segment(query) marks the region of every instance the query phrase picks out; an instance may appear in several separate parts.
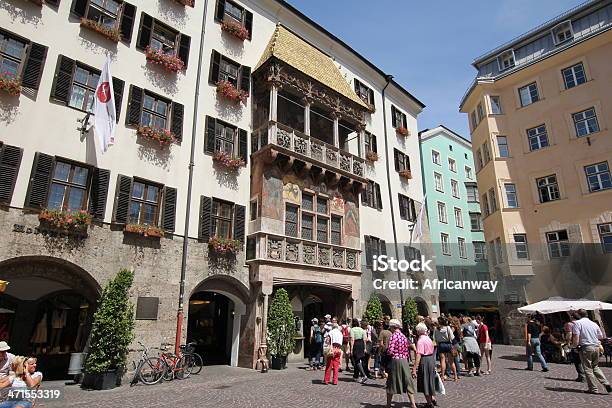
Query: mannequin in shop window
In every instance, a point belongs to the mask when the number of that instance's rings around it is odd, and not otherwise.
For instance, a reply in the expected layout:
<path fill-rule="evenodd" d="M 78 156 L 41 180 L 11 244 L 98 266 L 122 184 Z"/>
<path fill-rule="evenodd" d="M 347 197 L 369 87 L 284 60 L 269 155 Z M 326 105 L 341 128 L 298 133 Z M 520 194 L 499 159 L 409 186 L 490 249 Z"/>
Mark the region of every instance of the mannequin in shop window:
<path fill-rule="evenodd" d="M 45 312 L 39 322 L 36 326 L 34 333 L 31 339 L 31 342 L 33 345 L 34 350 L 36 354 L 41 354 L 43 351 L 44 344 L 47 343 L 47 338 L 48 334 L 47 327 L 47 313 Z"/>
<path fill-rule="evenodd" d="M 74 346 L 74 350 L 78 352 L 82 351 L 85 347 L 85 343 L 87 339 L 85 327 L 87 323 L 89 310 L 89 304 L 82 304 L 80 307 L 78 319 L 78 325 L 77 334 Z"/>
<path fill-rule="evenodd" d="M 51 326 L 52 330 L 51 332 L 50 347 L 52 353 L 58 353 L 61 351 L 60 344 L 62 333 L 66 325 L 67 317 L 67 308 L 64 304 L 55 308 L 52 315 Z"/>

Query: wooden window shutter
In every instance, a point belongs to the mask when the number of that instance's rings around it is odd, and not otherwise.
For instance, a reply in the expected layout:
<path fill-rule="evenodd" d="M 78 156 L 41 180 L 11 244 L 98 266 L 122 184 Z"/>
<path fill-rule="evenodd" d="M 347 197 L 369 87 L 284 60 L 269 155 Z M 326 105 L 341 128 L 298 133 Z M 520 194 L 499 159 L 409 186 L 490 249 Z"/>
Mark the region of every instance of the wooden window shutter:
<path fill-rule="evenodd" d="M 53 87 L 51 93 L 51 98 L 62 102 L 68 104 L 69 100 L 74 70 L 75 68 L 75 61 L 61 54 L 58 59 L 58 64 L 56 70 Z"/>
<path fill-rule="evenodd" d="M 151 16 L 143 12 L 141 15 L 140 25 L 136 48 L 143 50 L 150 45 L 150 43 L 152 32 L 154 20 Z"/>
<path fill-rule="evenodd" d="M 400 194 L 398 194 L 398 202 L 399 206 L 400 218 L 405 219 L 407 219 L 405 203 L 405 201 L 404 197 Z"/>
<path fill-rule="evenodd" d="M 416 216 L 415 201 L 411 199 L 409 199 L 410 210 L 411 212 L 410 216 L 408 217 L 411 221 L 415 221 L 416 220 Z"/>
<path fill-rule="evenodd" d="M 50 181 L 54 165 L 54 157 L 40 152 L 36 152 L 34 159 L 27 195 L 26 196 L 25 207 L 37 209 L 42 209 L 46 204 Z"/>
<path fill-rule="evenodd" d="M 179 142 L 182 141 L 183 134 L 184 112 L 184 106 L 181 104 L 173 101 L 172 106 L 172 113 L 171 130 L 174 134 Z"/>
<path fill-rule="evenodd" d="M 45 3 L 55 6 L 58 6 L 60 2 L 60 0 L 45 0 Z"/>
<path fill-rule="evenodd" d="M 375 183 L 375 197 L 376 203 L 375 207 L 378 209 L 382 209 L 383 208 L 382 203 L 380 187 L 381 186 L 377 183 Z"/>
<path fill-rule="evenodd" d="M 245 10 L 244 11 L 245 15 L 244 20 L 245 27 L 247 30 L 249 34 L 248 39 L 252 39 L 253 16 L 253 13 L 249 11 Z"/>
<path fill-rule="evenodd" d="M 248 94 L 250 93 L 250 79 L 251 71 L 250 67 L 245 66 L 241 66 L 240 71 L 241 75 L 240 80 L 240 89 L 244 91 Z"/>
<path fill-rule="evenodd" d="M 406 170 L 410 170 L 411 169 L 410 164 L 410 159 L 408 155 L 405 155 L 405 164 Z"/>
<path fill-rule="evenodd" d="M 366 187 L 362 190 L 361 195 L 361 204 L 364 206 L 369 206 L 367 200 L 367 184 Z"/>
<path fill-rule="evenodd" d="M 215 149 L 216 124 L 216 119 L 207 115 L 205 121 L 206 130 L 205 141 L 205 153 L 214 153 Z"/>
<path fill-rule="evenodd" d="M 356 78 L 354 80 L 354 87 L 355 93 L 359 96 L 360 81 Z"/>
<path fill-rule="evenodd" d="M 399 162 L 399 158 L 400 152 L 396 149 L 394 149 L 394 159 L 395 171 L 398 171 L 398 173 L 400 169 Z"/>
<path fill-rule="evenodd" d="M 371 237 L 366 235 L 365 237 L 364 235 L 365 256 L 365 262 L 367 266 L 371 266 L 372 264 L 372 256 L 373 258 L 372 246 Z"/>
<path fill-rule="evenodd" d="M 246 207 L 242 205 L 235 204 L 234 209 L 234 225 L 233 238 L 240 241 L 243 244 L 245 241 L 245 229 L 246 211 Z"/>
<path fill-rule="evenodd" d="M 120 30 L 122 39 L 127 42 L 131 42 L 132 33 L 136 15 L 136 6 L 128 3 L 124 2 L 120 24 Z"/>
<path fill-rule="evenodd" d="M 162 227 L 167 232 L 173 233 L 175 229 L 176 212 L 177 192 L 176 188 L 168 187 L 164 187 L 163 200 Z"/>
<path fill-rule="evenodd" d="M 377 139 L 375 135 L 371 134 L 370 137 L 371 142 L 371 146 L 370 146 L 373 152 L 377 153 Z"/>
<path fill-rule="evenodd" d="M 29 47 L 28 54 L 26 59 L 22 76 L 22 87 L 38 90 L 43 69 L 46 58 L 48 47 L 35 43 L 31 43 Z"/>
<path fill-rule="evenodd" d="M 94 168 L 91 184 L 89 200 L 89 212 L 92 216 L 94 220 L 102 222 L 104 221 L 107 200 L 110 177 L 110 170 Z"/>
<path fill-rule="evenodd" d="M 380 246 L 379 250 L 379 254 L 383 255 L 387 255 L 386 244 L 386 243 L 384 240 L 380 239 L 379 242 L 379 246 Z"/>
<path fill-rule="evenodd" d="M 369 89 L 368 91 L 368 95 L 369 103 L 373 106 L 371 107 L 375 107 L 374 96 L 374 91 L 371 89 Z"/>
<path fill-rule="evenodd" d="M 212 51 L 209 79 L 209 83 L 215 84 L 218 80 L 219 74 L 219 68 L 221 56 L 221 54 L 215 50 Z"/>
<path fill-rule="evenodd" d="M 127 223 L 129 207 L 131 195 L 133 179 L 130 177 L 122 175 L 118 175 L 115 197 L 115 207 L 113 217 L 113 222 L 120 224 L 124 224 Z"/>
<path fill-rule="evenodd" d="M 402 114 L 402 117 L 403 127 L 407 129 L 407 116 L 404 114 Z"/>
<path fill-rule="evenodd" d="M 10 205 L 16 182 L 23 153 L 23 149 L 14 146 L 6 145 L 0 145 L 0 203 L 3 204 Z"/>
<path fill-rule="evenodd" d="M 201 196 L 200 201 L 199 229 L 198 237 L 200 240 L 208 242 L 210 237 L 211 223 L 212 197 Z"/>
<path fill-rule="evenodd" d="M 84 17 L 87 9 L 88 0 L 73 0 L 71 8 L 72 13 L 73 13 L 79 17 Z"/>
<path fill-rule="evenodd" d="M 124 88 L 124 81 L 117 78 L 113 77 L 113 89 L 115 102 L 116 116 L 116 121 L 118 124 L 121 110 L 123 92 Z"/>
<path fill-rule="evenodd" d="M 392 104 L 391 107 L 392 126 L 397 129 L 398 125 L 396 119 L 396 109 Z"/>
<path fill-rule="evenodd" d="M 238 156 L 242 158 L 245 163 L 245 165 L 248 161 L 248 136 L 247 131 L 242 129 L 238 129 Z"/>
<path fill-rule="evenodd" d="M 186 68 L 188 64 L 190 48 L 190 42 L 191 40 L 190 36 L 188 36 L 184 34 L 180 34 L 178 53 L 178 57 L 182 60 Z"/>
<path fill-rule="evenodd" d="M 128 108 L 128 111 L 126 119 L 126 125 L 139 125 L 141 120 L 141 113 L 144 94 L 143 89 L 135 86 L 131 84 L 130 88 Z"/>
<path fill-rule="evenodd" d="M 216 3 L 215 16 L 215 20 L 219 21 L 223 21 L 225 12 L 225 0 L 217 0 Z"/>

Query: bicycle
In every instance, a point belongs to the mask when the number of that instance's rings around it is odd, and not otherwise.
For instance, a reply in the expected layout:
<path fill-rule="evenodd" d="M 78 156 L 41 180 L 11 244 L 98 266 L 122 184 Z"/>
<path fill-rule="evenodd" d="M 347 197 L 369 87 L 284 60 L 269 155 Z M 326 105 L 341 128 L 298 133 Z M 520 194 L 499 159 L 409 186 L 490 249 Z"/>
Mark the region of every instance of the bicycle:
<path fill-rule="evenodd" d="M 175 353 L 165 351 L 170 344 L 162 344 L 160 348 L 161 351 L 160 356 L 161 361 L 165 364 L 165 369 L 163 373 L 163 380 L 170 381 L 175 378 L 180 380 L 188 378 L 191 375 L 192 367 L 187 364 L 185 357 L 180 350 L 178 355 L 174 354 Z"/>
<path fill-rule="evenodd" d="M 149 350 L 142 342 L 138 342 L 142 349 L 142 353 L 137 365 L 135 361 L 133 364 L 135 368 L 134 376 L 130 384 L 131 387 L 140 381 L 147 385 L 152 385 L 158 383 L 163 378 L 163 374 L 166 372 L 165 363 L 158 357 L 148 355 Z"/>
<path fill-rule="evenodd" d="M 195 348 L 196 342 L 190 342 L 185 345 L 181 345 L 180 348 L 182 353 L 185 357 L 186 361 L 186 364 L 192 368 L 191 374 L 197 375 L 201 372 L 203 365 L 203 360 L 200 354 L 195 352 Z"/>

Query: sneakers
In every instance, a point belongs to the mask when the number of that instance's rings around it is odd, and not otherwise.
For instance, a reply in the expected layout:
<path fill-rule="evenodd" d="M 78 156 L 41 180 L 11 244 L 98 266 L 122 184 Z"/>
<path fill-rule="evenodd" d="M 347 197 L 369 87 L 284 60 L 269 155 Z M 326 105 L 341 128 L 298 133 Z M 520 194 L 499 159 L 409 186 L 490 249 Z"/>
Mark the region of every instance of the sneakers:
<path fill-rule="evenodd" d="M 547 372 L 550 370 L 548 368 L 544 368 L 543 367 L 542 372 Z"/>
<path fill-rule="evenodd" d="M 576 382 L 584 382 L 584 378 L 583 377 L 579 377 L 574 380 Z"/>
<path fill-rule="evenodd" d="M 367 377 L 362 377 L 362 379 L 360 381 L 361 384 L 363 384 L 367 383 L 368 379 Z"/>
<path fill-rule="evenodd" d="M 612 393 L 612 385 L 608 384 L 606 385 L 605 386 L 606 390 L 608 393 Z"/>

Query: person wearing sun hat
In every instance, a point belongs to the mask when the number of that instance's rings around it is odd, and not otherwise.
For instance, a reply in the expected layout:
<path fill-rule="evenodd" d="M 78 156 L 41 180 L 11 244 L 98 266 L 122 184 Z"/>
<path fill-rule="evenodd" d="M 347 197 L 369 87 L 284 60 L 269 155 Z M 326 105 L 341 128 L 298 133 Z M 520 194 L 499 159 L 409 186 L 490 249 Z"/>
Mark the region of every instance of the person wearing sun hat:
<path fill-rule="evenodd" d="M 408 361 L 409 350 L 415 348 L 400 330 L 402 323 L 397 319 L 391 319 L 389 322 L 389 329 L 392 333 L 387 350 L 387 352 L 391 359 L 388 371 L 388 376 L 386 384 L 387 400 L 387 408 L 391 407 L 393 395 L 406 393 L 410 401 L 410 408 L 416 408 L 415 397 L 415 388 Z"/>
<path fill-rule="evenodd" d="M 8 376 L 10 371 L 13 360 L 15 356 L 7 351 L 10 350 L 10 346 L 4 341 L 0 341 L 0 377 L 4 376 Z"/>

